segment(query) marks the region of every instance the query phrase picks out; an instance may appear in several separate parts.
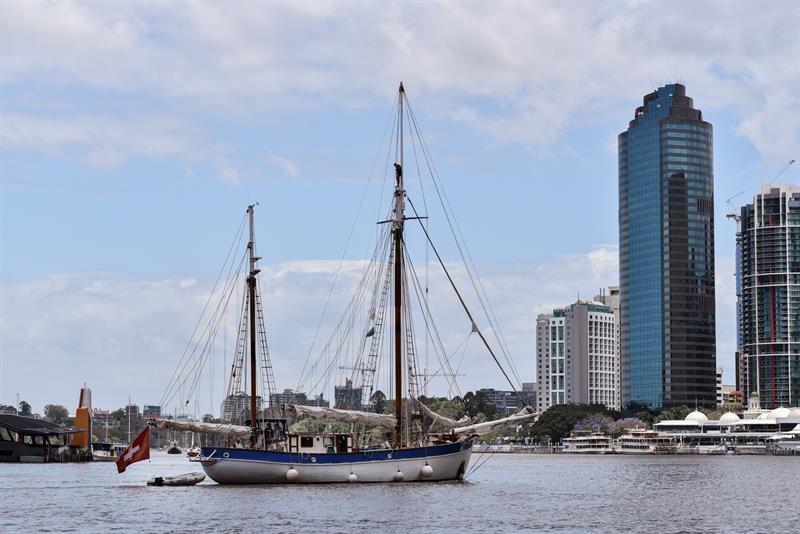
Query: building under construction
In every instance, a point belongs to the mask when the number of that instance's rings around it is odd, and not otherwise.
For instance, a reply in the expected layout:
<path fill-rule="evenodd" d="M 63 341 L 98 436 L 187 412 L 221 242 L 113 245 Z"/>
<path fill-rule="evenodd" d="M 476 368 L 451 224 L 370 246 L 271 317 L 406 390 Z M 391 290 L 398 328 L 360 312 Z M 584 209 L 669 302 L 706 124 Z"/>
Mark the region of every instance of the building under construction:
<path fill-rule="evenodd" d="M 753 202 L 742 207 L 737 238 L 737 271 L 739 295 L 738 312 L 740 341 L 738 369 L 739 387 L 745 395 L 757 391 L 762 406 L 773 409 L 780 406 L 794 406 L 800 404 L 800 186 L 792 185 L 767 186 L 753 198 Z"/>

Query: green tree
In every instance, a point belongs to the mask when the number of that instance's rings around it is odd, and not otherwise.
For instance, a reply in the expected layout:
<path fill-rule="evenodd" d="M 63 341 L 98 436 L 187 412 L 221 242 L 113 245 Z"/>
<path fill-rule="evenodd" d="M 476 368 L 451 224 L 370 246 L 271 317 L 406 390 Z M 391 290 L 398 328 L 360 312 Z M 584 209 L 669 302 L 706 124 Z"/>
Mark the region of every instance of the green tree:
<path fill-rule="evenodd" d="M 649 426 L 653 426 L 652 425 L 654 418 L 653 414 L 648 411 L 639 411 L 634 414 L 634 417 L 642 421 Z"/>
<path fill-rule="evenodd" d="M 466 413 L 470 418 L 474 418 L 478 412 L 478 403 L 476 397 L 474 393 L 470 391 L 465 394 L 462 399 L 463 403 Z"/>
<path fill-rule="evenodd" d="M 374 407 L 374 411 L 381 414 L 384 413 L 386 402 L 386 395 L 380 390 L 376 390 L 371 396 L 370 400 Z"/>
<path fill-rule="evenodd" d="M 608 410 L 605 406 L 597 404 L 565 404 L 554 406 L 545 411 L 531 427 L 530 433 L 532 438 L 537 441 L 544 441 L 559 442 L 571 432 L 577 423 L 592 414 L 604 415 L 614 419 L 618 418 L 620 414 L 612 410 Z"/>
<path fill-rule="evenodd" d="M 62 405 L 47 404 L 44 408 L 44 415 L 47 420 L 51 422 L 59 425 L 65 422 L 69 416 L 67 408 Z"/>
<path fill-rule="evenodd" d="M 32 414 L 32 409 L 30 404 L 23 400 L 19 403 L 18 407 L 19 415 L 24 416 L 28 416 L 29 418 Z"/>
<path fill-rule="evenodd" d="M 653 422 L 657 423 L 666 420 L 683 420 L 692 411 L 689 407 L 685 405 L 675 407 L 663 410 L 659 414 L 654 417 Z"/>
<path fill-rule="evenodd" d="M 488 421 L 489 420 L 495 419 L 496 413 L 496 406 L 492 403 L 489 400 L 485 393 L 479 393 L 475 396 L 476 404 L 476 409 L 477 413 L 481 413 L 485 415 Z"/>

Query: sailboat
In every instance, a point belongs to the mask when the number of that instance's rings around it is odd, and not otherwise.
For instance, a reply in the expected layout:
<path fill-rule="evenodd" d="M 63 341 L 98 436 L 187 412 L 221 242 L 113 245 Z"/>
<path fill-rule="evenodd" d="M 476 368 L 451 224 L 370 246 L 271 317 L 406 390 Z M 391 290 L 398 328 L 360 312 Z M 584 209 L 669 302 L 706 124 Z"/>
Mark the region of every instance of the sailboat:
<path fill-rule="evenodd" d="M 409 308 L 414 282 L 404 236 L 406 221 L 426 219 L 414 211 L 414 216 L 406 213 L 407 194 L 404 181 L 404 107 L 408 102 L 401 82 L 397 100 L 397 131 L 392 202 L 387 219 L 379 222 L 384 230 L 374 275 L 373 291 L 365 325 L 361 331 L 358 353 L 366 356 L 356 363 L 362 379 L 358 402 L 331 407 L 306 403 L 278 403 L 267 347 L 259 285 L 259 259 L 255 251 L 254 204 L 247 207 L 248 234 L 246 278 L 236 355 L 232 367 L 227 399 L 241 400 L 238 412 L 244 424 L 233 424 L 231 416 L 219 423 L 157 419 L 151 422 L 158 429 L 202 433 L 217 437 L 219 446 L 205 445 L 193 462 L 199 462 L 207 475 L 219 484 L 337 483 L 435 481 L 462 480 L 468 471 L 474 440 L 481 435 L 529 420 L 535 415 L 533 408 L 522 403 L 519 412 L 503 419 L 476 423 L 465 416 L 458 421 L 436 413 L 420 400 L 419 371 L 414 356 L 414 342 Z M 369 402 L 373 394 L 378 353 L 383 345 L 391 358 L 389 374 L 395 396 L 390 410 L 384 410 Z M 419 224 L 466 313 L 473 329 L 499 366 L 498 359 L 458 290 L 423 224 Z M 321 431 L 293 431 L 290 420 L 322 419 L 329 426 Z M 364 436 L 377 434 L 387 439 L 369 442 Z M 249 377 L 249 396 L 243 392 Z M 262 399 L 266 399 L 270 407 L 262 409 Z M 354 313 L 345 324 L 353 325 Z M 350 303 L 366 303 L 355 297 Z"/>

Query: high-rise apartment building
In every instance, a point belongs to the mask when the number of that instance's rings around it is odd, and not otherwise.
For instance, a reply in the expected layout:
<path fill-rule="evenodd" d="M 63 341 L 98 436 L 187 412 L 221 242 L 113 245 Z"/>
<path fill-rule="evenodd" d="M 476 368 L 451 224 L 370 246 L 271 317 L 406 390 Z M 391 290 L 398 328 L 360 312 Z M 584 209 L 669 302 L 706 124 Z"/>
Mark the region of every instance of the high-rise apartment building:
<path fill-rule="evenodd" d="M 554 405 L 572 403 L 579 404 L 602 404 L 610 408 L 618 408 L 617 383 L 618 360 L 616 346 L 616 323 L 611 307 L 595 302 L 579 301 L 562 309 L 555 309 L 552 314 L 539 315 L 537 319 L 537 409 L 542 412 Z"/>
<path fill-rule="evenodd" d="M 594 300 L 611 308 L 614 315 L 616 331 L 615 334 L 616 367 L 615 392 L 615 406 L 621 407 L 620 374 L 620 331 L 619 327 L 620 321 L 620 291 L 619 286 L 610 286 L 605 290 L 601 290 L 600 294 L 595 296 Z"/>
<path fill-rule="evenodd" d="M 714 407 L 716 395 L 713 180 L 712 125 L 702 120 L 702 112 L 694 107 L 682 84 L 668 84 L 645 96 L 627 130 L 619 135 L 620 336 L 622 404 L 626 406 L 633 404 L 656 409 L 684 404 Z"/>
<path fill-rule="evenodd" d="M 741 285 L 738 310 L 741 335 L 739 369 L 743 397 L 756 392 L 761 406 L 771 409 L 781 406 L 797 406 L 800 402 L 800 186 L 793 185 L 763 186 L 762 191 L 754 197 L 753 202 L 742 207 L 737 238 L 738 265 L 737 270 Z"/>
<path fill-rule="evenodd" d="M 238 392 L 225 397 L 221 405 L 221 421 L 227 423 L 243 424 L 245 420 L 250 420 L 250 412 L 251 396 L 243 392 Z M 262 400 L 261 396 L 256 396 L 256 407 L 257 413 L 260 413 L 262 408 Z"/>

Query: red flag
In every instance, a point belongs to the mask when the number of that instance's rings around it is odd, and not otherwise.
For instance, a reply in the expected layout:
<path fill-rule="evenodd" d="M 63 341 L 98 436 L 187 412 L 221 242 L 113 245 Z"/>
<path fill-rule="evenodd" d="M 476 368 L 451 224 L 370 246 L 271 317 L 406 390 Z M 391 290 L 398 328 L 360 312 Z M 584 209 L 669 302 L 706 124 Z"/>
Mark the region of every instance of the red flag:
<path fill-rule="evenodd" d="M 127 466 L 133 463 L 150 458 L 149 431 L 149 427 L 145 427 L 145 429 L 138 435 L 134 439 L 121 455 L 116 460 L 118 473 L 124 472 Z"/>

